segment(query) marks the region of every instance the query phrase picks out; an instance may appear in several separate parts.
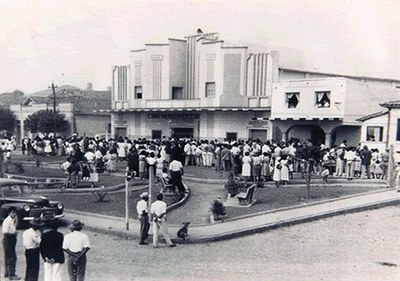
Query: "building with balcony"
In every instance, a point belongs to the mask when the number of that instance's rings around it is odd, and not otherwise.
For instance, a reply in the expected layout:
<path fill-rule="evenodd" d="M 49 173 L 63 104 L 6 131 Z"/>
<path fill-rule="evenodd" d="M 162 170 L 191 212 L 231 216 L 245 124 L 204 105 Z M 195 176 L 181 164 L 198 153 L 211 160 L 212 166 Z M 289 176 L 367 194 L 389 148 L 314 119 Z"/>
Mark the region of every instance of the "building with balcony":
<path fill-rule="evenodd" d="M 278 52 L 260 53 L 252 53 L 247 46 L 230 45 L 219 39 L 218 33 L 198 33 L 183 39 L 169 39 L 167 44 L 146 44 L 144 49 L 131 51 L 129 65 L 112 67 L 112 132 L 117 136 L 159 138 L 163 136 L 228 139 L 236 139 L 257 138 L 264 139 L 272 137 L 272 126 L 269 120 L 271 104 L 272 83 L 278 79 Z"/>
<path fill-rule="evenodd" d="M 271 115 L 270 119 L 275 127 L 278 135 L 284 140 L 295 138 L 301 141 L 311 140 L 314 144 L 322 143 L 330 147 L 335 144 L 340 144 L 343 140 L 347 140 L 349 145 L 356 147 L 365 134 L 362 128 L 362 124 L 359 119 L 376 112 L 381 111 L 380 103 L 399 98 L 400 92 L 396 87 L 400 84 L 400 80 L 395 80 L 366 77 L 342 76 L 331 74 L 316 73 L 286 69 L 281 69 L 278 83 L 273 84 L 273 92 L 271 100 Z"/>

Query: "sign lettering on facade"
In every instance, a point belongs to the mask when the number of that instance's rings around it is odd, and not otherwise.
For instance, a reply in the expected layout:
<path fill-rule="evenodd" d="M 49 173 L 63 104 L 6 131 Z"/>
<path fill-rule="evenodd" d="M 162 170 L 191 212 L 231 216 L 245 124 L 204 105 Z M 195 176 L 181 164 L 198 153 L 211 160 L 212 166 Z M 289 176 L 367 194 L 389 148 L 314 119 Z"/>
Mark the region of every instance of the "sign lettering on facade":
<path fill-rule="evenodd" d="M 149 113 L 148 116 L 149 119 L 195 119 L 200 118 L 200 114 L 198 113 Z"/>

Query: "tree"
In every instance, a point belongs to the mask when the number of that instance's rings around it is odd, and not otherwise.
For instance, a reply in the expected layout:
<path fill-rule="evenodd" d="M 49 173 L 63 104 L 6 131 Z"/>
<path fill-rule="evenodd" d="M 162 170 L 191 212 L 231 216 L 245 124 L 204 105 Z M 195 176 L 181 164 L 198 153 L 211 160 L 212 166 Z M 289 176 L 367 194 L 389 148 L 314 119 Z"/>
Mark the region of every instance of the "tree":
<path fill-rule="evenodd" d="M 54 131 L 54 119 L 55 121 L 55 126 L 56 132 L 61 132 L 59 133 L 65 132 L 69 130 L 70 126 L 69 122 L 65 119 L 65 115 L 58 112 L 60 111 L 56 111 L 54 116 L 52 110 L 40 110 L 28 116 L 24 123 L 25 128 L 27 128 L 30 132 L 35 133 L 39 132 L 46 133 L 50 133 Z"/>
<path fill-rule="evenodd" d="M 296 156 L 302 160 L 305 161 L 305 173 L 306 181 L 307 195 L 307 199 L 311 199 L 310 198 L 311 180 L 314 167 L 322 158 L 321 150 L 319 146 L 315 146 L 307 147 L 309 146 L 304 146 L 299 148 L 296 152 Z"/>
<path fill-rule="evenodd" d="M 10 133 L 14 131 L 16 123 L 16 118 L 12 111 L 8 109 L 0 107 L 0 131 L 7 131 Z"/>

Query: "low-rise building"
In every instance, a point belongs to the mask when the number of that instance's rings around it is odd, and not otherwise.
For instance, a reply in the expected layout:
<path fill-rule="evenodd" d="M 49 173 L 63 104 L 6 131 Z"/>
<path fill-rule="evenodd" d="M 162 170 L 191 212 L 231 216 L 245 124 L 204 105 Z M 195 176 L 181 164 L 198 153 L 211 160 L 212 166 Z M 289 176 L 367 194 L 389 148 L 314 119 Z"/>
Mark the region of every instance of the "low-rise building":
<path fill-rule="evenodd" d="M 347 140 L 349 145 L 357 146 L 363 133 L 358 119 L 382 109 L 379 104 L 386 100 L 398 98 L 400 93 L 395 87 L 400 81 L 384 79 L 361 77 L 337 77 L 320 74 L 318 78 L 315 73 L 309 78 L 293 77 L 289 75 L 281 74 L 279 83 L 275 83 L 272 98 L 271 115 L 274 125 L 278 127 L 283 139 L 297 138 L 303 141 L 309 139 L 316 144 L 323 143 L 329 147 Z"/>
<path fill-rule="evenodd" d="M 56 92 L 56 110 L 63 114 L 70 123 L 70 131 L 65 133 L 66 136 L 77 133 L 81 136 L 93 136 L 96 134 L 106 134 L 110 132 L 111 126 L 111 117 L 109 111 L 111 107 L 111 91 L 99 91 L 87 90 L 83 91 L 75 88 L 67 89 L 65 87 Z M 52 95 L 46 96 L 33 96 L 27 96 L 23 103 L 17 104 L 11 104 L 10 109 L 15 115 L 17 119 L 16 138 L 20 141 L 24 137 L 30 134 L 24 127 L 24 122 L 29 115 L 41 110 L 53 110 L 54 106 L 54 100 Z"/>

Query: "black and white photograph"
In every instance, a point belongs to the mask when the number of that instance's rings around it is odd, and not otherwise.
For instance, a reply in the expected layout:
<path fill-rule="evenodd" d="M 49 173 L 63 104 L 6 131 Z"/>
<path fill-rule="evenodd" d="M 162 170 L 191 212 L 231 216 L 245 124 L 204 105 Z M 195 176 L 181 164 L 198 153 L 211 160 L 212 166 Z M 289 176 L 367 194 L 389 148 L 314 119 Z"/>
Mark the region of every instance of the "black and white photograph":
<path fill-rule="evenodd" d="M 398 281 L 400 273 L 400 0 L 96 0 L 0 0 L 0 281 L 18 280 L 33 281 L 267 281 Z"/>

